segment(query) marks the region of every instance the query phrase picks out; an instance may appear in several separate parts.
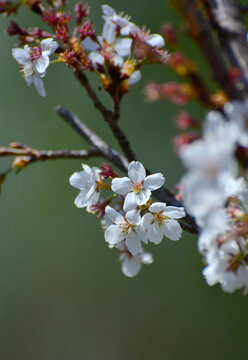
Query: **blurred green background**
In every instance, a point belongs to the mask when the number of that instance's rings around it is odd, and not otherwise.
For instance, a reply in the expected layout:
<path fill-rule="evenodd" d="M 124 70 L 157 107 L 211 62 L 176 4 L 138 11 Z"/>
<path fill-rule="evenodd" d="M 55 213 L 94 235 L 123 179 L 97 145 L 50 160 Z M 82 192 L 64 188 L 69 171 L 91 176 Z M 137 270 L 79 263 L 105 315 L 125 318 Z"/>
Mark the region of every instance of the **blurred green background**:
<path fill-rule="evenodd" d="M 239 292 L 232 295 L 224 294 L 218 287 L 208 288 L 201 274 L 202 266 L 196 245 L 196 238 L 185 233 L 178 243 L 165 240 L 157 247 L 149 246 L 155 257 L 155 264 L 143 267 L 140 275 L 133 279 L 126 278 L 122 275 L 116 252 L 107 247 L 98 221 L 83 210 L 77 209 L 73 202 L 77 192 L 68 183 L 69 176 L 80 169 L 80 161 L 59 160 L 34 164 L 18 175 L 10 174 L 5 184 L 0 199 L 0 358 L 6 360 L 80 360 L 115 359 L 121 360 L 176 359 L 202 360 L 239 359 L 247 357 L 247 298 Z M 108 129 L 69 70 L 62 65 L 51 66 L 45 79 L 47 96 L 44 100 L 36 92 L 33 86 L 28 88 L 19 73 L 17 65 L 10 55 L 16 39 L 5 36 L 3 31 L 8 21 L 1 17 L 0 30 L 1 55 L 0 60 L 0 145 L 6 145 L 12 141 L 18 141 L 40 149 L 83 148 L 88 146 L 78 135 L 53 113 L 54 106 L 63 104 L 76 113 L 111 144 L 117 146 Z M 173 151 L 171 141 L 172 135 L 178 133 L 172 121 L 179 109 L 164 100 L 149 105 L 145 102 L 143 89 L 148 80 L 167 81 L 177 77 L 160 64 L 143 70 L 142 82 L 132 87 L 122 106 L 121 125 L 126 132 L 139 158 L 154 172 L 161 171 L 165 174 L 167 187 L 171 188 L 179 180 L 183 170 Z M 177 26 L 183 49 L 194 59 L 198 61 L 208 80 L 210 73 L 196 46 L 183 33 L 181 19 L 165 0 L 147 1 L 108 1 L 116 9 L 132 15 L 133 21 L 140 25 L 147 24 L 153 32 L 158 32 L 162 21 L 173 21 Z M 92 15 L 100 34 L 102 24 L 99 0 L 90 0 Z M 36 25 L 37 17 L 21 10 L 18 22 L 25 27 Z M 187 108 L 196 116 L 203 116 L 203 110 L 196 104 L 190 104 Z M 6 169 L 11 163 L 10 159 L 0 159 L 0 172 Z M 98 166 L 100 159 L 89 162 Z"/>

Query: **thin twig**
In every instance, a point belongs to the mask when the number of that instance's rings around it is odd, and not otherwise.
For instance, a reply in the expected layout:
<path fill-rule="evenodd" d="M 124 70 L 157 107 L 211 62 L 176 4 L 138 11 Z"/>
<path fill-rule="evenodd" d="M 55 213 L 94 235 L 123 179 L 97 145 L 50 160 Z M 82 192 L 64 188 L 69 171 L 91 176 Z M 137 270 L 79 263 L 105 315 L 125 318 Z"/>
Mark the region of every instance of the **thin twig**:
<path fill-rule="evenodd" d="M 90 85 L 89 81 L 85 74 L 81 69 L 79 66 L 75 66 L 74 70 L 74 74 L 81 84 L 85 89 L 88 95 L 92 101 L 96 109 L 100 111 L 106 121 L 108 122 L 112 119 L 113 113 L 105 107 L 99 99 L 97 95 Z"/>
<path fill-rule="evenodd" d="M 26 157 L 30 157 L 30 162 L 50 160 L 57 159 L 73 159 L 71 158 L 80 159 L 87 159 L 93 156 L 98 156 L 99 152 L 93 148 L 89 150 L 39 150 L 28 147 L 20 148 L 4 147 L 0 147 L 0 157 L 11 156 Z"/>
<path fill-rule="evenodd" d="M 64 107 L 59 105 L 54 111 L 62 118 L 71 126 L 82 136 L 95 148 L 101 153 L 103 157 L 114 164 L 120 169 L 125 172 L 127 172 L 128 166 L 129 161 L 122 155 L 112 148 L 102 139 L 97 135 L 74 114 Z M 179 206 L 183 206 L 182 203 L 175 199 L 174 195 L 167 189 L 164 187 L 157 190 L 153 193 L 156 198 L 161 201 L 167 203 L 167 205 Z M 198 228 L 193 219 L 189 214 L 184 219 L 180 221 L 183 228 L 191 233 L 198 234 Z M 147 174 L 150 174 L 149 170 L 147 170 Z"/>
<path fill-rule="evenodd" d="M 92 101 L 96 109 L 102 114 L 104 119 L 109 125 L 114 135 L 127 158 L 129 162 L 136 159 L 136 157 L 127 138 L 124 133 L 120 128 L 117 123 L 120 115 L 120 107 L 119 100 L 114 100 L 114 111 L 110 111 L 104 106 L 91 86 L 88 79 L 84 73 L 79 67 L 75 67 L 74 72 L 76 77 L 84 88 Z"/>
<path fill-rule="evenodd" d="M 112 162 L 122 170 L 125 172 L 128 166 L 128 162 L 126 158 L 119 153 L 113 149 L 102 139 L 97 135 L 90 129 L 89 129 L 87 125 L 80 120 L 78 116 L 74 114 L 64 107 L 62 106 L 57 106 L 54 111 L 62 118 L 82 136 L 93 146 L 102 154 L 102 156 Z"/>

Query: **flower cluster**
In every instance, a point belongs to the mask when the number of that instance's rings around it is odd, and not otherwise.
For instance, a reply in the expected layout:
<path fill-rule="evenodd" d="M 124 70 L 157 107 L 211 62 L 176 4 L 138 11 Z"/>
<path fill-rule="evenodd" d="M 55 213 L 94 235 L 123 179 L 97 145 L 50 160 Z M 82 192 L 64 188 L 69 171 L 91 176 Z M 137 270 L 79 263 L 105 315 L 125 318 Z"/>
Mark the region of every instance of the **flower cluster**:
<path fill-rule="evenodd" d="M 99 73 L 104 87 L 111 91 L 111 82 L 107 75 L 109 74 L 115 81 L 121 83 L 126 80 L 126 83 L 123 84 L 122 92 L 126 86 L 134 84 L 140 80 L 141 76 L 139 69 L 143 62 L 166 62 L 168 58 L 168 53 L 162 49 L 165 45 L 163 37 L 158 34 L 150 34 L 150 32 L 140 28 L 130 21 L 130 17 L 122 14 L 117 14 L 114 9 L 107 5 L 102 5 L 104 24 L 101 36 L 96 36 L 90 23 L 86 23 L 87 26 L 83 26 L 80 33 L 83 40 L 82 44 L 85 49 L 90 52 L 89 55 L 94 67 Z"/>
<path fill-rule="evenodd" d="M 248 290 L 248 264 L 247 260 L 248 248 L 248 233 L 247 182 L 243 176 L 239 176 L 239 167 L 235 156 L 238 148 L 243 149 L 248 146 L 247 120 L 248 116 L 248 104 L 239 102 L 232 102 L 225 105 L 222 113 L 215 111 L 211 111 L 206 118 L 203 128 L 203 137 L 188 145 L 183 146 L 180 151 L 181 158 L 188 171 L 182 180 L 183 198 L 186 209 L 194 216 L 201 230 L 198 243 L 199 252 L 203 255 L 206 266 L 203 271 L 206 280 L 209 285 L 219 283 L 224 291 L 230 292 L 243 287 Z"/>
<path fill-rule="evenodd" d="M 117 173 L 113 171 L 110 165 L 104 164 L 101 169 L 95 167 L 91 168 L 87 165 L 83 164 L 83 171 L 75 173 L 70 177 L 70 184 L 80 190 L 78 195 L 75 200 L 75 205 L 80 208 L 86 207 L 87 211 L 100 216 L 106 242 L 108 243 L 110 248 L 117 248 L 120 252 L 120 260 L 122 263 L 122 270 L 125 275 L 131 277 L 135 276 L 141 268 L 141 264 L 151 264 L 153 260 L 151 253 L 145 253 L 142 245 L 151 242 L 157 245 L 161 242 L 164 236 L 172 240 L 178 240 L 181 236 L 182 230 L 180 225 L 177 220 L 184 217 L 185 213 L 182 207 L 167 206 L 165 203 L 159 202 L 152 203 L 151 196 L 152 192 L 160 188 L 163 184 L 165 180 L 161 173 L 146 176 L 146 172 L 144 166 L 138 161 L 132 161 L 128 167 L 128 177 L 120 178 Z M 114 192 L 110 197 L 103 199 L 99 202 L 101 190 L 106 190 Z M 105 180 L 111 178 L 111 184 Z"/>
<path fill-rule="evenodd" d="M 45 76 L 46 70 L 49 64 L 48 56 L 56 51 L 58 57 L 56 62 L 61 62 L 79 72 L 87 70 L 94 72 L 98 75 L 104 89 L 118 102 L 124 94 L 128 92 L 129 86 L 139 81 L 141 77 L 140 69 L 142 65 L 156 62 L 163 63 L 168 60 L 168 53 L 163 48 L 165 44 L 163 37 L 158 34 L 150 34 L 150 32 L 140 28 L 130 21 L 130 17 L 122 14 L 117 14 L 115 10 L 107 5 L 102 5 L 104 25 L 101 35 L 97 36 L 94 25 L 89 18 L 90 9 L 87 4 L 77 3 L 74 8 L 75 14 L 75 27 L 70 37 L 69 26 L 72 16 L 66 13 L 60 5 L 47 8 L 40 5 L 38 11 L 42 21 L 48 24 L 53 33 L 49 33 L 38 28 L 23 29 L 17 23 L 12 21 L 7 30 L 8 35 L 17 35 L 21 44 L 25 47 L 12 49 L 13 58 L 21 65 L 21 70 L 28 85 L 33 82 L 39 94 L 45 97 L 45 90 L 41 78 Z M 60 42 L 60 46 L 53 40 L 55 39 Z M 36 45 L 30 47 L 31 42 Z"/>

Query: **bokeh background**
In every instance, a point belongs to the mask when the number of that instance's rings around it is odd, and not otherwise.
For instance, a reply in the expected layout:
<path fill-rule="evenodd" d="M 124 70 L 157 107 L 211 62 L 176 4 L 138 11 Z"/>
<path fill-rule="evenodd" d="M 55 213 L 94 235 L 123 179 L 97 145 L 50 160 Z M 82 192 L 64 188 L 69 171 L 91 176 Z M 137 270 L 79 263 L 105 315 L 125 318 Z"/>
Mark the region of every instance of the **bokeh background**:
<path fill-rule="evenodd" d="M 247 298 L 239 292 L 232 295 L 222 293 L 219 287 L 208 288 L 201 274 L 202 266 L 197 250 L 195 237 L 185 233 L 179 242 L 163 241 L 159 246 L 150 248 L 155 258 L 154 264 L 143 268 L 138 277 L 129 280 L 122 275 L 116 252 L 107 248 L 98 220 L 77 208 L 73 204 L 77 191 L 69 185 L 68 178 L 75 171 L 80 171 L 80 160 L 59 160 L 34 164 L 18 175 L 10 174 L 3 187 L 0 203 L 0 358 L 7 360 L 91 360 L 106 359 L 131 360 L 166 359 L 215 360 L 220 359 L 233 360 L 247 357 Z M 18 141 L 40 149 L 83 148 L 88 146 L 78 135 L 53 113 L 54 106 L 63 104 L 76 113 L 111 144 L 117 146 L 108 129 L 69 69 L 61 65 L 51 66 L 45 79 L 47 97 L 43 100 L 32 87 L 28 88 L 19 73 L 17 65 L 10 55 L 16 39 L 5 36 L 3 31 L 7 24 L 7 19 L 0 17 L 0 145 L 6 145 L 12 141 Z M 143 89 L 148 80 L 167 81 L 177 78 L 162 65 L 155 65 L 144 69 L 142 81 L 133 87 L 122 103 L 121 125 L 127 134 L 140 160 L 155 172 L 162 171 L 166 177 L 166 184 L 170 189 L 179 180 L 183 170 L 173 151 L 171 139 L 177 131 L 172 121 L 179 109 L 168 102 L 162 101 L 151 104 L 146 103 Z M 198 63 L 208 82 L 210 81 L 210 72 L 197 47 L 183 33 L 181 19 L 166 0 L 147 1 L 110 1 L 109 5 L 132 16 L 133 21 L 140 25 L 147 24 L 153 32 L 158 32 L 162 21 L 173 21 L 177 26 L 183 49 Z M 90 0 L 91 14 L 100 33 L 102 26 L 100 0 Z M 21 10 L 19 22 L 23 27 L 37 25 L 37 17 Z M 193 103 L 185 107 L 194 115 L 202 117 L 204 113 L 198 104 Z M 10 159 L 0 159 L 0 172 L 7 169 L 11 161 Z M 96 158 L 91 164 L 100 165 Z"/>

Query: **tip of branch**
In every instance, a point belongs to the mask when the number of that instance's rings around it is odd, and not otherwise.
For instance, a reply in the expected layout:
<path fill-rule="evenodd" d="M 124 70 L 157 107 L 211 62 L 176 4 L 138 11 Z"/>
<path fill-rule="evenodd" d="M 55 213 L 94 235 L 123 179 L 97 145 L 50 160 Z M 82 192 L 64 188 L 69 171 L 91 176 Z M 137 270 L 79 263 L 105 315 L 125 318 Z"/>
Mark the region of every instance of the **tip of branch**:
<path fill-rule="evenodd" d="M 54 111 L 56 114 L 60 114 L 63 110 L 65 108 L 61 105 L 57 105 L 54 109 Z"/>

